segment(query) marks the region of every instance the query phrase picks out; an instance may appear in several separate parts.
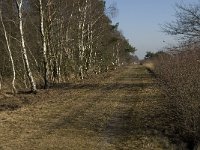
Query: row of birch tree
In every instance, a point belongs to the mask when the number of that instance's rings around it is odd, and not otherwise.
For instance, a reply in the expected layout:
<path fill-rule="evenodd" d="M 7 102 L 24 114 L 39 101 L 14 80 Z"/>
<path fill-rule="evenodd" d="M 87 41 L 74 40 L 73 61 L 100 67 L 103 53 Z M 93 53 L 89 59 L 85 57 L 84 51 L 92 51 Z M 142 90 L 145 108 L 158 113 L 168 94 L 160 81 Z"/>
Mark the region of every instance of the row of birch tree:
<path fill-rule="evenodd" d="M 1 88 L 6 87 L 12 87 L 13 92 L 16 93 L 18 88 L 30 88 L 32 92 L 37 92 L 37 86 L 40 85 L 45 88 L 49 88 L 50 83 L 57 83 L 66 82 L 73 78 L 82 79 L 92 74 L 98 74 L 107 71 L 111 69 L 115 69 L 126 62 L 130 57 L 130 53 L 135 53 L 135 48 L 130 45 L 127 40 L 118 29 L 118 24 L 113 25 L 109 17 L 116 13 L 116 8 L 112 6 L 106 8 L 104 0 L 0 0 L 0 35 L 1 39 L 0 46 L 0 68 Z"/>

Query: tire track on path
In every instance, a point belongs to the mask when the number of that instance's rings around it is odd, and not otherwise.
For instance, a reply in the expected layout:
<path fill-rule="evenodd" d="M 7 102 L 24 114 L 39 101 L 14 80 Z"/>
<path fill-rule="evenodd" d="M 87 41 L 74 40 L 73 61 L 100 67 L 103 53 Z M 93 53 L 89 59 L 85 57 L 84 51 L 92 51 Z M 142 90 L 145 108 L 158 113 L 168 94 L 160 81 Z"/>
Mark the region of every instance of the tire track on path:
<path fill-rule="evenodd" d="M 95 80 L 88 80 L 78 83 L 67 84 L 63 86 L 39 93 L 44 100 L 33 105 L 28 105 L 25 107 L 11 112 L 7 111 L 0 113 L 0 149 L 51 149 L 88 150 L 99 149 L 103 150 L 126 149 L 169 149 L 170 145 L 169 140 L 163 136 L 158 128 L 164 124 L 157 122 L 162 116 L 162 97 L 155 85 L 155 81 L 154 80 L 144 67 L 137 65 L 131 65 L 115 71 L 111 74 L 109 78 L 102 78 Z"/>

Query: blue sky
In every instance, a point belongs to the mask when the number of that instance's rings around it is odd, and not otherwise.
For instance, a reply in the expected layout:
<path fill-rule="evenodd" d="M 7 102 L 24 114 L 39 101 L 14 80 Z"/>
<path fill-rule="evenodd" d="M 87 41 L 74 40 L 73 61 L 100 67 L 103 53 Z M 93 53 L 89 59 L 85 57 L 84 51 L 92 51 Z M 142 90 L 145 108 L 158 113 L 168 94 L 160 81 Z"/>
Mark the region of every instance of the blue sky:
<path fill-rule="evenodd" d="M 126 38 L 129 39 L 130 43 L 134 46 L 135 46 L 137 50 L 136 55 L 140 57 L 138 58 L 143 58 L 147 50 L 148 51 L 155 51 L 162 50 L 162 48 L 176 43 L 176 38 L 165 34 L 161 32 L 161 30 L 160 25 L 166 23 L 166 22 L 170 22 L 176 18 L 174 18 L 175 10 L 175 3 L 182 3 L 186 4 L 191 3 L 196 3 L 199 1 L 197 0 L 106 0 L 107 6 L 115 2 L 118 9 L 118 13 L 117 17 L 113 18 L 113 23 L 118 22 L 119 22 L 119 28 L 123 33 Z"/>

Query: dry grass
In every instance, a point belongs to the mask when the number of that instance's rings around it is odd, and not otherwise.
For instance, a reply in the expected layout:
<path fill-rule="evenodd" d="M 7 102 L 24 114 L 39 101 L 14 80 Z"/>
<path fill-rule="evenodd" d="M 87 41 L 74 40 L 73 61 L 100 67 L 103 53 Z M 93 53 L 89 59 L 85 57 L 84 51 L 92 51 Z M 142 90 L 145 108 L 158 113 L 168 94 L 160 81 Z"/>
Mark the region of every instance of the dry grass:
<path fill-rule="evenodd" d="M 160 87 L 167 97 L 167 100 L 169 104 L 168 111 L 170 112 L 173 119 L 171 123 L 176 127 L 175 131 L 181 140 L 182 139 L 187 144 L 189 149 L 195 149 L 196 147 L 200 147 L 200 98 L 200 75 L 199 77 L 200 71 L 200 64 L 198 60 L 200 60 L 200 56 L 199 45 L 190 45 L 182 48 L 174 55 L 161 55 L 153 60 L 156 66 L 154 71 L 157 77 L 160 82 Z"/>
<path fill-rule="evenodd" d="M 152 70 L 156 69 L 155 68 L 155 66 L 153 62 L 149 60 L 149 61 L 144 62 L 143 66 L 144 66 L 149 69 Z"/>
<path fill-rule="evenodd" d="M 95 149 L 109 150 L 118 149 L 141 149 L 145 150 L 174 149 L 165 132 L 169 132 L 170 128 L 167 123 L 166 119 L 165 107 L 163 103 L 163 98 L 156 86 L 154 80 L 143 66 L 133 65 L 122 68 L 111 73 L 102 75 L 95 78 L 73 83 L 54 86 L 52 89 L 41 91 L 36 95 L 17 95 L 18 102 L 26 101 L 26 104 L 21 103 L 19 108 L 13 111 L 4 110 L 0 112 L 0 149 L 42 149 L 70 149 L 74 150 Z"/>

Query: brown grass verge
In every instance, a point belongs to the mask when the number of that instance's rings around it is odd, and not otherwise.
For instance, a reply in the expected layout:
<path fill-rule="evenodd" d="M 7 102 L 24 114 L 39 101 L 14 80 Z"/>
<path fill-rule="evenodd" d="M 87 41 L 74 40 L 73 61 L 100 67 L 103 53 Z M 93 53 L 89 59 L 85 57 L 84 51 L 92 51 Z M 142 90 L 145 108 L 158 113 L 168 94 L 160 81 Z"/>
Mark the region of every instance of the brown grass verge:
<path fill-rule="evenodd" d="M 156 85 L 155 81 L 144 67 L 137 65 L 126 66 L 107 75 L 101 77 L 64 85 L 58 85 L 51 89 L 47 90 L 41 90 L 37 95 L 21 95 L 21 98 L 26 98 L 26 101 L 30 101 L 31 103 L 13 111 L 0 111 L 0 122 L 0 148 L 5 149 L 81 149 L 103 149 L 107 150 L 122 149 L 142 149 L 146 150 L 155 149 L 171 149 L 175 147 L 168 138 L 172 128 L 168 123 L 168 115 L 166 112 L 166 106 L 162 95 Z"/>

